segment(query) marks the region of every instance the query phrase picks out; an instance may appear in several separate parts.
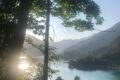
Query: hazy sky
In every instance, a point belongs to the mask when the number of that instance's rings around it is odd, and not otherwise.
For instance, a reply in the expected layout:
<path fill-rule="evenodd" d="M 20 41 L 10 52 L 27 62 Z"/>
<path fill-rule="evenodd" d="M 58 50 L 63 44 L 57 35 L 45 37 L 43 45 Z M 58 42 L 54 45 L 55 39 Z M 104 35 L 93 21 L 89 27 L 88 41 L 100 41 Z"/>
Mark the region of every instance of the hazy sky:
<path fill-rule="evenodd" d="M 94 27 L 97 29 L 102 30 L 103 30 L 107 29 L 111 27 L 116 23 L 120 21 L 120 0 L 93 0 L 100 6 L 101 12 L 101 16 L 104 17 L 105 20 L 103 24 L 99 26 L 98 25 Z M 56 41 L 59 41 L 65 39 L 78 39 L 92 35 L 100 31 L 88 31 L 80 32 L 73 30 L 75 29 L 70 28 L 66 28 L 61 25 L 61 21 L 62 22 L 60 19 L 56 18 L 51 18 L 50 24 L 53 26 L 50 26 L 50 36 L 54 37 L 55 42 Z"/>

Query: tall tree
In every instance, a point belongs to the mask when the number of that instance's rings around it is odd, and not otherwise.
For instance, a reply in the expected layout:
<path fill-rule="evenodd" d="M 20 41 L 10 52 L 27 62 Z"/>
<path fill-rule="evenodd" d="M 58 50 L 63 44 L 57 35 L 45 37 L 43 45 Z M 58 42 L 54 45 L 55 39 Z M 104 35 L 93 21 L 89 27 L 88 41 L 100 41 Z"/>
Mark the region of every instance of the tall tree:
<path fill-rule="evenodd" d="M 16 60 L 17 60 L 18 55 L 17 53 L 21 50 L 24 39 L 26 27 L 27 27 L 28 15 L 33 2 L 33 0 L 29 0 L 29 2 L 27 1 L 22 0 L 17 3 L 17 0 L 9 1 L 11 0 L 2 0 L 1 3 L 1 16 L 3 20 L 1 22 L 1 27 L 5 32 L 5 36 L 3 44 L 2 42 L 1 50 L 2 48 L 1 53 L 4 55 L 2 55 L 4 60 L 6 60 L 7 76 L 6 74 L 5 80 L 16 80 L 15 78 L 16 76 L 14 72 L 12 71 L 16 70 L 17 66 Z"/>

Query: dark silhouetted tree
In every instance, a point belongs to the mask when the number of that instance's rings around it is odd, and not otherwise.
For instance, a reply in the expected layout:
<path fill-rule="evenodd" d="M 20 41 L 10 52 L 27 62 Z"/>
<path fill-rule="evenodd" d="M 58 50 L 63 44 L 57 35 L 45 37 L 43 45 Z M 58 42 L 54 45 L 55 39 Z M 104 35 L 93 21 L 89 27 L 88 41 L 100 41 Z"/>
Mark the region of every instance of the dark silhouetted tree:
<path fill-rule="evenodd" d="M 79 76 L 75 76 L 74 80 L 80 80 L 80 77 Z"/>
<path fill-rule="evenodd" d="M 57 77 L 57 79 L 55 80 L 64 80 L 60 77 L 61 76 Z"/>

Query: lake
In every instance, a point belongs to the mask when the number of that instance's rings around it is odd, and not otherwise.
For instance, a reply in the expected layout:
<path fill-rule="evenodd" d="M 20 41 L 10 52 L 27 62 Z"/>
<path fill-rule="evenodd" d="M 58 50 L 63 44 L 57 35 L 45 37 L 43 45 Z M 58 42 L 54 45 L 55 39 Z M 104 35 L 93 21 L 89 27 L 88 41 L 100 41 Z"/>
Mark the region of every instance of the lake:
<path fill-rule="evenodd" d="M 59 70 L 59 72 L 54 75 L 53 75 L 52 79 L 48 79 L 50 80 L 54 80 L 59 76 L 63 77 L 62 78 L 62 79 L 67 80 L 74 80 L 75 75 L 76 76 L 79 76 L 80 78 L 80 80 L 120 80 L 119 76 L 120 78 L 120 72 L 116 71 L 99 71 L 101 70 L 95 71 L 86 71 L 78 70 L 74 69 L 72 70 L 68 68 L 68 64 L 67 63 L 59 62 L 55 65 L 52 65 L 52 68 L 55 69 Z"/>

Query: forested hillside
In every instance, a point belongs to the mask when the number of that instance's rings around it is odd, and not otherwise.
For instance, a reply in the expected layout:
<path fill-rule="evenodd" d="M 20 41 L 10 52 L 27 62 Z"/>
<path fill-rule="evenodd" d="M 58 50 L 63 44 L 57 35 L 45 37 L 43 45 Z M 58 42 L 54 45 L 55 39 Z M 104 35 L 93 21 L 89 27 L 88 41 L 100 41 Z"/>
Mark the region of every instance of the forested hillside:
<path fill-rule="evenodd" d="M 105 47 L 103 47 L 92 52 L 93 54 L 88 56 L 85 58 L 74 60 L 70 61 L 69 63 L 69 67 L 72 68 L 84 70 L 102 70 L 106 69 L 104 70 L 113 69 L 117 70 L 115 69 L 120 69 L 120 37 L 119 37 L 115 40 L 109 45 Z"/>

